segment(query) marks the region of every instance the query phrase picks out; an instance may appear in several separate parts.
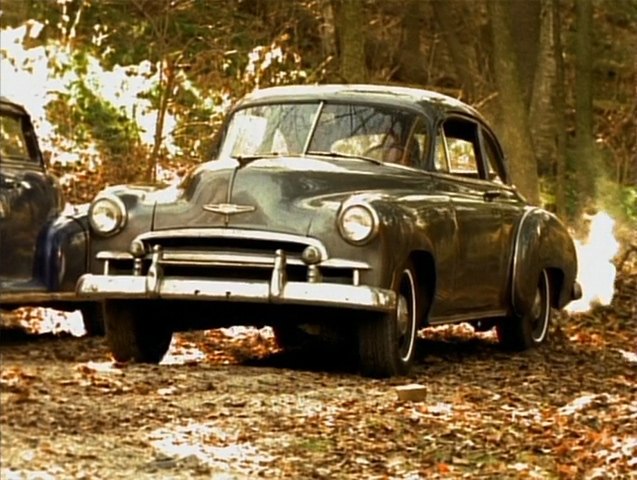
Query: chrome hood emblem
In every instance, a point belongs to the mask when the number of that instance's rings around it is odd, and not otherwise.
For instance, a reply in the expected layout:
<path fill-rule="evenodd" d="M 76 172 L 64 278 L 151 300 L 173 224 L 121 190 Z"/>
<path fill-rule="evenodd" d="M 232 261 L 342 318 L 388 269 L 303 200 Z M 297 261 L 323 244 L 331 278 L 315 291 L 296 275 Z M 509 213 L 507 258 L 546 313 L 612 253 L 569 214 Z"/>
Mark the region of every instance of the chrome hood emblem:
<path fill-rule="evenodd" d="M 214 213 L 226 215 L 225 216 L 251 212 L 256 211 L 256 207 L 251 205 L 242 205 L 226 203 L 219 203 L 215 204 L 207 204 L 202 207 L 205 210 Z"/>

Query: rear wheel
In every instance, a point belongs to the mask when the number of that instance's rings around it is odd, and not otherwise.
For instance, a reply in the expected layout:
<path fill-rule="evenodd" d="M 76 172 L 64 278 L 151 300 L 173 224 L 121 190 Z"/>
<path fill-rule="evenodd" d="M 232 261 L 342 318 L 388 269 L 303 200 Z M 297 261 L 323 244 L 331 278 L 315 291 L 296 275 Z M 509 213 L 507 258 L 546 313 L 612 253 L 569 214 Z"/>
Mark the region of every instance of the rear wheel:
<path fill-rule="evenodd" d="M 172 337 L 172 330 L 166 318 L 159 312 L 159 308 L 149 307 L 147 302 L 123 301 L 105 301 L 104 306 L 104 317 L 107 342 L 115 360 L 121 362 L 134 361 L 144 363 L 159 363 L 169 348 Z"/>
<path fill-rule="evenodd" d="M 498 337 L 501 344 L 507 349 L 520 351 L 537 346 L 544 342 L 547 339 L 551 316 L 550 280 L 545 269 L 540 274 L 534 297 L 528 311 L 522 314 L 515 314 L 502 320 L 497 326 Z"/>
<path fill-rule="evenodd" d="M 380 315 L 370 319 L 363 319 L 360 324 L 358 333 L 360 361 L 363 374 L 374 377 L 386 377 L 406 374 L 410 369 L 415 353 L 415 342 L 419 315 L 422 310 L 422 299 L 419 293 L 417 280 L 413 267 L 410 263 L 401 269 L 395 283 L 394 289 L 397 295 L 397 305 L 394 311 Z"/>

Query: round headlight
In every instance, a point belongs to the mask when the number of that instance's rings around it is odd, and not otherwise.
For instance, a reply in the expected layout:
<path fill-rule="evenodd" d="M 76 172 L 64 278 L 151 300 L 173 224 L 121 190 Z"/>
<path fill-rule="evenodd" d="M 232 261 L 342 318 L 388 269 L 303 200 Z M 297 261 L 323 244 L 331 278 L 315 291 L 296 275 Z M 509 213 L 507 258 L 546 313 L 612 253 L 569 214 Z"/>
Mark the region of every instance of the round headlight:
<path fill-rule="evenodd" d="M 371 240 L 376 233 L 378 228 L 378 217 L 376 212 L 369 204 L 353 204 L 343 208 L 339 218 L 339 229 L 342 236 L 351 243 L 357 244 L 361 244 Z"/>
<path fill-rule="evenodd" d="M 94 231 L 105 236 L 111 235 L 119 231 L 124 225 L 126 221 L 126 210 L 124 204 L 118 197 L 110 196 L 97 198 L 92 204 L 89 210 L 89 221 Z"/>

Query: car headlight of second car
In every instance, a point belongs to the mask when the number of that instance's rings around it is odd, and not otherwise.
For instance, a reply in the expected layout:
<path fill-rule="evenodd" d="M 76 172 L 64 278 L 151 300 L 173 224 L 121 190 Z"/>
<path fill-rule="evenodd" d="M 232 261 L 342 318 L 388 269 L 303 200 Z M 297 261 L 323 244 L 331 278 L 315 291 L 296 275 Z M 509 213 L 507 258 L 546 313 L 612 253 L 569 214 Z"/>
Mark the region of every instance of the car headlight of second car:
<path fill-rule="evenodd" d="M 366 203 L 355 203 L 348 205 L 344 205 L 339 216 L 338 222 L 339 230 L 344 239 L 353 244 L 362 244 L 367 242 L 374 238 L 378 230 L 379 222 L 378 215 L 375 209 L 370 205 Z"/>
<path fill-rule="evenodd" d="M 109 195 L 97 198 L 90 206 L 88 216 L 90 224 L 94 231 L 104 236 L 113 235 L 122 229 L 126 222 L 127 217 L 125 204 L 117 197 Z"/>

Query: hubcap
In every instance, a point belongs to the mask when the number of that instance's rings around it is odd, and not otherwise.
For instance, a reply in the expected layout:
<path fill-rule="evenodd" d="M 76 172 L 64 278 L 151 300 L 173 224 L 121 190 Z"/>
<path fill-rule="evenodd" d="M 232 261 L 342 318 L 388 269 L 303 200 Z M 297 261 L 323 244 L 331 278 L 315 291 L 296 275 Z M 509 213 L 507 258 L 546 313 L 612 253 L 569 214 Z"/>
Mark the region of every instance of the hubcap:
<path fill-rule="evenodd" d="M 404 270 L 401 285 L 400 294 L 398 298 L 396 314 L 396 320 L 398 347 L 398 351 L 401 361 L 405 362 L 409 361 L 412 355 L 415 341 L 416 320 L 415 316 L 416 308 L 416 299 L 415 282 L 411 270 Z"/>
<path fill-rule="evenodd" d="M 536 292 L 532 307 L 530 313 L 531 317 L 532 337 L 535 342 L 541 342 L 544 338 L 548 329 L 548 321 L 550 310 L 549 300 L 548 281 L 547 273 L 543 271 L 540 276 L 540 280 Z"/>
<path fill-rule="evenodd" d="M 399 336 L 401 339 L 408 331 L 410 318 L 408 304 L 407 299 L 401 294 L 398 299 L 397 312 L 397 324 Z"/>

